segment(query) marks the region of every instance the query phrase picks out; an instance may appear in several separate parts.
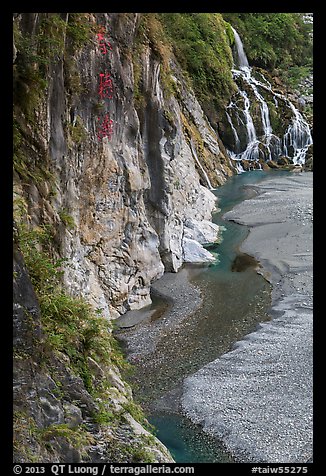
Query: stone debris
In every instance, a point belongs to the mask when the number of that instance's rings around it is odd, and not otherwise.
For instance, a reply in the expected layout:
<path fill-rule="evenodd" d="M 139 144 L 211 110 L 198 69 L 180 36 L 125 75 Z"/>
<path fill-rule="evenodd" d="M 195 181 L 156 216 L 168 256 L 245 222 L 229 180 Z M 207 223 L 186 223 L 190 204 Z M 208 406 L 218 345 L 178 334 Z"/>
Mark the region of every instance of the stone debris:
<path fill-rule="evenodd" d="M 225 217 L 252 226 L 251 232 L 241 247 L 242 251 L 254 255 L 271 275 L 273 294 L 272 320 L 261 324 L 259 329 L 238 342 L 233 350 L 207 365 L 185 380 L 182 401 L 183 411 L 192 421 L 203 426 L 204 431 L 222 440 L 238 461 L 262 463 L 306 463 L 312 456 L 312 250 L 312 233 L 312 224 L 308 217 L 312 211 L 312 173 L 307 173 L 299 176 L 271 179 L 259 185 L 260 195 L 237 206 Z M 302 227 L 304 219 L 307 225 Z"/>

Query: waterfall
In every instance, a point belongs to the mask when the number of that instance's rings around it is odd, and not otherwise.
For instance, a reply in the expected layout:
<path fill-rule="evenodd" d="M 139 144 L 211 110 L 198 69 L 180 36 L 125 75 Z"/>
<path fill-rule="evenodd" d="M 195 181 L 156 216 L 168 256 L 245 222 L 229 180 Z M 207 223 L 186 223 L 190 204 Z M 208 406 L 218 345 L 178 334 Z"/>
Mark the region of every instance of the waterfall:
<path fill-rule="evenodd" d="M 240 37 L 237 31 L 231 26 L 234 36 L 236 53 L 237 65 L 240 69 L 245 68 L 249 68 L 249 65 L 247 57 L 245 53 L 243 45 Z"/>
<path fill-rule="evenodd" d="M 243 97 L 244 101 L 244 112 L 243 110 L 246 120 L 246 124 L 248 139 L 248 144 L 249 144 L 254 141 L 256 141 L 256 133 L 255 128 L 250 112 L 250 102 L 247 93 L 244 91 L 239 91 L 240 95 Z"/>
<path fill-rule="evenodd" d="M 290 124 L 283 138 L 284 147 L 284 151 L 288 152 L 290 146 L 294 149 L 293 159 L 293 163 L 302 165 L 305 161 L 306 151 L 307 153 L 308 148 L 313 142 L 309 126 L 303 118 L 301 114 L 289 100 L 288 102 L 290 107 L 294 115 L 292 119 L 292 124 Z"/>
<path fill-rule="evenodd" d="M 234 58 L 233 78 L 238 86 L 238 94 L 243 100 L 242 109 L 232 100 L 226 109 L 226 117 L 234 137 L 234 149 L 229 151 L 229 155 L 236 163 L 236 168 L 240 173 L 240 160 L 257 162 L 258 168 L 262 168 L 258 160 L 276 160 L 282 156 L 290 158 L 294 164 L 304 164 L 307 150 L 313 142 L 309 126 L 301 114 L 291 101 L 283 95 L 273 91 L 271 83 L 265 78 L 261 72 L 257 73 L 262 80 L 261 82 L 253 75 L 253 71 L 248 62 L 241 39 L 236 30 L 232 26 L 235 42 L 233 50 Z M 291 115 L 290 123 L 282 137 L 276 136 L 273 132 L 271 124 L 269 107 L 262 94 L 263 90 L 270 94 L 275 105 L 280 112 L 279 100 L 283 101 L 284 106 L 290 109 Z M 240 112 L 245 120 L 244 124 L 247 135 L 247 140 L 244 150 L 242 145 L 242 150 L 237 126 L 232 122 L 232 118 L 227 109 L 234 108 Z M 251 98 L 255 98 L 259 105 L 262 130 L 263 134 L 258 135 L 257 128 L 251 112 Z"/>
<path fill-rule="evenodd" d="M 240 143 L 239 136 L 238 136 L 236 128 L 233 125 L 232 120 L 227 110 L 226 111 L 226 115 L 232 131 L 235 139 L 236 150 L 240 148 Z M 231 107 L 233 106 L 229 106 L 227 107 Z"/>
<path fill-rule="evenodd" d="M 252 86 L 255 94 L 261 103 L 263 108 L 262 115 L 264 115 L 263 122 L 265 132 L 268 144 L 273 136 L 277 140 L 276 144 L 278 155 L 282 155 L 282 150 L 285 156 L 289 156 L 288 150 L 291 145 L 294 149 L 293 162 L 295 164 L 303 164 L 308 147 L 313 143 L 309 126 L 302 116 L 298 109 L 293 104 L 290 100 L 283 95 L 273 91 L 272 86 L 268 81 L 264 79 L 268 86 L 265 85 L 252 76 L 250 75 L 251 86 Z M 277 97 L 285 102 L 287 106 L 291 109 L 292 115 L 292 122 L 289 126 L 282 139 L 283 143 L 283 148 L 280 147 L 281 140 L 272 134 L 272 129 L 270 125 L 268 106 L 257 90 L 257 86 L 270 91 L 273 95 L 274 102 L 278 108 L 278 104 Z M 248 74 L 244 77 L 248 78 Z"/>
<path fill-rule="evenodd" d="M 256 86 L 254 82 L 252 82 L 251 85 L 253 89 L 254 93 L 260 104 L 261 113 L 263 126 L 265 135 L 268 136 L 272 134 L 272 128 L 270 123 L 269 110 L 268 106 L 263 97 L 258 91 Z"/>

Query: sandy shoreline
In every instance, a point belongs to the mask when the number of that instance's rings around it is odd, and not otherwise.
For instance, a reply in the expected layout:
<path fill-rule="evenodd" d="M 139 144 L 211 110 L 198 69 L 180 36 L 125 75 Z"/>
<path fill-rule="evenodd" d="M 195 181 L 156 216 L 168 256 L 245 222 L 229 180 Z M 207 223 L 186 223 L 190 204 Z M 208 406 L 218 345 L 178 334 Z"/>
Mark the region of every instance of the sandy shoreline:
<path fill-rule="evenodd" d="M 238 205 L 223 217 L 251 227 L 249 235 L 241 246 L 241 251 L 254 256 L 263 266 L 266 276 L 273 285 L 273 301 L 276 302 L 280 297 L 298 292 L 301 294 L 312 295 L 312 222 L 313 218 L 312 197 L 312 173 L 307 173 L 284 178 L 279 177 L 271 180 L 267 180 L 254 188 L 259 191 L 259 195 Z"/>
<path fill-rule="evenodd" d="M 292 463 L 309 461 L 312 455 L 312 172 L 298 175 L 271 178 L 254 187 L 259 191 L 257 196 L 238 205 L 226 214 L 226 218 L 250 226 L 251 231 L 241 247 L 241 251 L 258 258 L 263 267 L 263 272 L 273 285 L 273 320 L 261 325 L 259 329 L 236 344 L 235 349 L 207 365 L 185 380 L 182 405 L 187 416 L 204 427 L 205 431 L 222 439 L 239 461 Z"/>

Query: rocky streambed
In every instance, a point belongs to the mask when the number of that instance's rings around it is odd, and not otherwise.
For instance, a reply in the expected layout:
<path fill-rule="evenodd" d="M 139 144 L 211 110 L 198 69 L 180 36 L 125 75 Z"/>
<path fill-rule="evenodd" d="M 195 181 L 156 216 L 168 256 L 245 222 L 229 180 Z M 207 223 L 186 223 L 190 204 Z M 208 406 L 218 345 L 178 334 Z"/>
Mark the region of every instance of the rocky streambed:
<path fill-rule="evenodd" d="M 272 320 L 263 324 L 255 331 L 239 342 L 233 350 L 212 362 L 185 380 L 183 389 L 182 408 L 190 419 L 203 425 L 205 432 L 220 438 L 239 461 L 256 462 L 304 463 L 312 459 L 312 213 L 312 173 L 306 173 L 299 176 L 289 176 L 266 181 L 259 188 L 259 195 L 253 199 L 242 203 L 227 214 L 227 218 L 250 226 L 250 234 L 241 247 L 243 251 L 254 255 L 263 265 L 265 274 L 273 285 Z"/>
<path fill-rule="evenodd" d="M 289 461 L 306 461 L 311 455 L 311 402 L 310 341 L 300 344 L 310 332 L 311 318 L 311 297 L 308 282 L 311 276 L 310 259 L 311 220 L 309 198 L 311 174 L 296 176 L 288 173 L 257 171 L 232 178 L 218 190 L 221 212 L 215 215 L 214 222 L 226 225 L 223 243 L 214 249 L 220 253 L 218 265 L 187 266 L 178 273 L 169 273 L 155 283 L 152 290 L 154 302 L 149 308 L 122 316 L 118 322 L 121 327 L 117 335 L 124 341 L 129 358 L 135 365 L 134 381 L 137 385 L 136 396 L 144 405 L 152 422 L 158 427 L 158 435 L 169 448 L 178 462 Z M 237 208 L 227 216 L 233 221 L 223 221 L 222 215 L 244 199 L 256 194 L 242 186 L 268 178 L 272 178 L 258 186 L 264 193 L 242 203 L 239 207 L 249 207 L 247 215 Z M 273 285 L 273 318 L 270 322 L 271 286 L 256 270 L 258 264 L 253 255 L 265 266 L 260 271 Z M 248 222 L 258 234 L 253 246 L 253 232 L 234 221 Z M 298 229 L 305 222 L 307 233 L 296 240 Z M 260 224 L 265 224 L 267 229 L 264 242 Z M 280 203 L 288 205 L 282 207 L 283 215 L 279 215 Z M 267 259 L 274 249 L 274 260 Z M 300 250 L 304 242 L 307 250 Z M 309 295 L 302 293 L 304 287 Z"/>

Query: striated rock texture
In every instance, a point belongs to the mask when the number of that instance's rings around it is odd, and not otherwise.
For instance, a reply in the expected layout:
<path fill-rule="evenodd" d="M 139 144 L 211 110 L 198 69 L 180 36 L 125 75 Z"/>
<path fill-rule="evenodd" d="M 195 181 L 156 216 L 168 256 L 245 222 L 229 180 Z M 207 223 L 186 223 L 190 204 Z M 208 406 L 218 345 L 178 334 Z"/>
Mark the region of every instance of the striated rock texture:
<path fill-rule="evenodd" d="M 184 84 L 179 66 L 172 59 L 170 66 L 174 92 L 167 95 L 162 79 L 160 61 L 149 45 L 143 44 L 136 52 L 138 14 L 84 14 L 83 19 L 94 31 L 90 41 L 72 50 L 68 29 L 62 46 L 63 50 L 47 66 L 46 78 L 47 86 L 36 107 L 34 120 L 26 120 L 22 106 L 16 101 L 16 124 L 26 151 L 25 163 L 27 168 L 42 161 L 45 168 L 51 172 L 51 178 L 23 186 L 22 193 L 28 197 L 28 211 L 31 223 L 37 225 L 45 221 L 54 225 L 57 231 L 56 241 L 58 253 L 70 260 L 65 276 L 66 287 L 74 294 L 82 293 L 109 316 L 114 317 L 127 310 L 142 307 L 150 302 L 149 291 L 150 283 L 160 277 L 164 271 L 177 271 L 183 263 L 183 237 L 185 220 L 210 220 L 215 204 L 215 198 L 208 188 L 219 185 L 234 172 L 223 145 L 210 125 L 192 91 Z M 37 35 L 46 14 L 21 14 L 14 21 L 20 33 Z M 97 118 L 107 114 L 113 121 L 112 139 L 97 140 Z M 99 75 L 109 71 L 113 82 L 112 99 L 99 99 Z M 100 53 L 96 39 L 97 26 L 101 24 L 109 35 L 112 51 L 105 55 Z M 141 98 L 136 105 L 134 100 L 136 85 Z M 137 86 L 135 80 L 133 60 L 137 62 Z M 63 21 L 69 26 L 69 14 L 62 14 Z M 65 218 L 73 218 L 74 226 L 68 227 Z M 14 67 L 19 68 L 19 45 Z M 29 87 L 19 76 L 20 86 Z M 53 17 L 49 14 L 46 18 L 49 23 Z"/>
<path fill-rule="evenodd" d="M 168 73 L 162 69 L 162 59 L 144 33 L 141 42 L 138 31 L 140 14 L 75 14 L 19 13 L 14 15 L 14 202 L 17 227 L 52 235 L 47 251 L 53 260 L 65 258 L 62 280 L 66 294 L 77 297 L 82 296 L 109 319 L 116 318 L 127 310 L 140 308 L 150 303 L 150 285 L 166 271 L 177 271 L 184 262 L 211 261 L 212 257 L 202 246 L 204 242 L 217 240 L 218 227 L 209 225 L 216 198 L 209 189 L 222 183 L 235 172 L 223 145 L 205 116 L 194 94 L 183 78 L 179 67 L 171 54 L 168 61 Z M 117 365 L 103 365 L 88 356 L 78 374 L 71 359 L 77 357 L 65 350 L 58 334 L 52 335 L 50 345 L 39 304 L 19 249 L 19 243 L 15 256 L 16 289 L 14 301 L 15 351 L 15 461 L 56 461 L 71 462 L 86 461 L 155 462 L 173 461 L 166 449 L 140 425 L 130 389 L 122 380 Z M 97 138 L 104 120 L 112 120 L 112 137 Z M 106 388 L 99 398 L 94 397 L 97 386 Z M 107 81 L 103 95 L 100 90 L 100 79 Z M 87 385 L 87 375 L 91 378 L 92 394 Z M 55 350 L 53 342 L 60 344 L 60 350 Z M 43 245 L 39 241 L 34 249 L 41 249 Z"/>
<path fill-rule="evenodd" d="M 13 313 L 14 321 L 14 373 L 13 377 L 14 391 L 14 462 L 65 462 L 69 463 L 90 462 L 170 462 L 174 460 L 161 443 L 136 421 L 135 417 L 139 419 L 137 409 L 132 400 L 132 393 L 130 387 L 122 381 L 117 365 L 104 366 L 88 356 L 87 360 L 92 381 L 91 386 L 98 392 L 96 399 L 72 364 L 71 360 L 65 353 L 55 350 L 49 346 L 49 341 L 42 331 L 41 312 L 37 298 L 19 250 L 15 246 L 14 253 L 14 309 Z"/>

